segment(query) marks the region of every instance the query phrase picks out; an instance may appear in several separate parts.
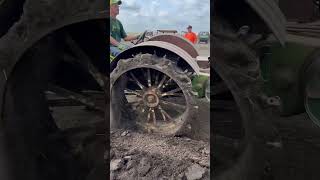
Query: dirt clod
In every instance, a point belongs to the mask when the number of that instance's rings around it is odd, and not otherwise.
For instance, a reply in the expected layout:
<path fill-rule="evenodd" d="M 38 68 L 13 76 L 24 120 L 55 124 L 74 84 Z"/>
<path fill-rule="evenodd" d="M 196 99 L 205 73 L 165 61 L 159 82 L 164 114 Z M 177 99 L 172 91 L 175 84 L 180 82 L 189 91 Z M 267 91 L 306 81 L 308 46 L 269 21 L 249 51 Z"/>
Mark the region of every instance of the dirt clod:
<path fill-rule="evenodd" d="M 115 159 L 117 160 L 112 160 L 110 163 L 110 169 L 111 171 L 115 171 L 121 168 L 122 164 L 122 159 Z"/>
<path fill-rule="evenodd" d="M 145 176 L 148 172 L 150 170 L 151 166 L 150 162 L 148 158 L 142 158 L 142 160 L 141 160 L 139 165 L 138 170 L 140 176 Z"/>
<path fill-rule="evenodd" d="M 121 135 L 122 137 L 126 136 L 130 136 L 130 135 L 129 131 L 124 131 Z"/>
<path fill-rule="evenodd" d="M 206 169 L 197 164 L 195 164 L 190 167 L 188 169 L 185 175 L 186 175 L 187 180 L 197 180 L 202 178 L 205 173 L 206 170 L 204 170 Z"/>

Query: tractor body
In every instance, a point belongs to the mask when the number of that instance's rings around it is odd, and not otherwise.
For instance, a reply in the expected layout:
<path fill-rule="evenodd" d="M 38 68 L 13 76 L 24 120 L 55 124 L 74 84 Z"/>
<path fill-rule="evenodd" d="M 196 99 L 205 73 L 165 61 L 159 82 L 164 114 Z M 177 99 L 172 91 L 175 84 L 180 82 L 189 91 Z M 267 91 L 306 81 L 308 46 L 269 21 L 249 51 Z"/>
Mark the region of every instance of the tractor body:
<path fill-rule="evenodd" d="M 319 65 L 320 53 L 320 13 L 319 4 L 315 1 L 310 0 L 304 2 L 294 1 L 279 0 L 280 7 L 288 20 L 286 27 L 288 34 L 287 39 L 287 43 L 285 47 L 280 47 L 279 44 L 272 42 L 267 43 L 268 50 L 263 54 L 261 66 L 265 81 L 265 91 L 272 96 L 279 96 L 281 99 L 281 115 L 290 116 L 298 113 L 307 112 L 311 120 L 320 126 L 319 105 L 320 101 L 319 96 L 314 92 L 319 92 L 319 75 L 320 69 Z"/>

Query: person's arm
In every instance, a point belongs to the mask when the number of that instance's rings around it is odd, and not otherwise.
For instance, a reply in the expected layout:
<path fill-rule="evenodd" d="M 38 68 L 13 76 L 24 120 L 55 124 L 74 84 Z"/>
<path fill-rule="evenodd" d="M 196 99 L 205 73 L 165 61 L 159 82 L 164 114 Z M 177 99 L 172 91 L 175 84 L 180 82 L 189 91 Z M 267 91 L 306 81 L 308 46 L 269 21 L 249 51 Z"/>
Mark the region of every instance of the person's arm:
<path fill-rule="evenodd" d="M 118 46 L 119 44 L 119 42 L 115 40 L 111 35 L 110 37 L 110 43 L 114 46 Z"/>
<path fill-rule="evenodd" d="M 138 39 L 139 36 L 127 35 L 127 34 L 124 29 L 122 24 L 120 21 L 120 29 L 122 38 L 126 41 L 130 41 Z"/>
<path fill-rule="evenodd" d="M 129 35 L 124 38 L 125 41 L 130 41 L 138 39 L 139 35 L 137 36 Z"/>

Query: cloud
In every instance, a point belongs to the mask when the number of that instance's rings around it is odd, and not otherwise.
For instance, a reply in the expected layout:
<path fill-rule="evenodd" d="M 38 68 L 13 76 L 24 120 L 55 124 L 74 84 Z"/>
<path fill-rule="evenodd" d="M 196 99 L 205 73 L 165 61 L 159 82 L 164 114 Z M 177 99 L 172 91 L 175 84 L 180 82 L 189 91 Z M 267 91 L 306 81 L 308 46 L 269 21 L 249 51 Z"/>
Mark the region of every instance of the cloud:
<path fill-rule="evenodd" d="M 183 0 L 185 1 L 177 0 L 153 0 L 149 1 L 143 0 L 124 0 L 120 8 L 120 14 L 118 17 L 123 24 L 127 32 L 141 32 L 146 29 L 150 30 L 165 29 L 175 29 L 179 31 L 185 30 L 188 25 L 192 25 L 195 32 L 204 31 L 209 31 L 210 27 L 210 0 Z"/>
<path fill-rule="evenodd" d="M 160 11 L 158 14 L 159 18 L 160 17 L 168 16 L 170 14 L 166 11 Z"/>
<path fill-rule="evenodd" d="M 137 1 L 131 0 L 127 0 L 123 2 L 123 5 L 121 5 L 121 9 L 124 11 L 125 11 L 132 12 L 130 11 L 135 12 L 140 11 L 140 7 L 141 8 L 136 2 Z"/>

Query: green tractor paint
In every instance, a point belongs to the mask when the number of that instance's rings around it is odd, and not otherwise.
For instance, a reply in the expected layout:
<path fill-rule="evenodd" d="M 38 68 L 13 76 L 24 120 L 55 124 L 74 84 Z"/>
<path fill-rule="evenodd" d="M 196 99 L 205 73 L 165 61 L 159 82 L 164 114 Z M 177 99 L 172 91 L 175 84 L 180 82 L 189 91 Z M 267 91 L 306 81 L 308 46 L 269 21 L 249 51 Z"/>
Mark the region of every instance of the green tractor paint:
<path fill-rule="evenodd" d="M 285 0 L 280 0 L 278 4 L 288 20 L 286 27 L 288 32 L 286 45 L 283 47 L 276 43 L 270 43 L 263 54 L 261 60 L 261 68 L 263 77 L 265 81 L 264 88 L 265 92 L 270 96 L 279 96 L 281 99 L 281 115 L 288 116 L 304 112 L 307 112 L 311 120 L 320 126 L 320 97 L 318 93 L 320 90 L 319 86 L 320 82 L 320 61 L 320 34 L 315 32 L 320 32 L 320 24 L 318 20 L 320 19 L 320 10 L 314 1 L 308 0 L 309 1 L 291 3 L 293 1 Z M 291 10 L 295 8 L 295 12 Z"/>
<path fill-rule="evenodd" d="M 197 75 L 199 76 L 195 76 L 192 80 L 192 88 L 195 93 L 196 91 L 196 94 L 198 98 L 204 98 L 206 94 L 207 85 L 209 82 L 209 76 L 201 75 Z"/>
<path fill-rule="evenodd" d="M 320 97 L 319 97 L 309 91 L 319 91 L 318 86 L 320 82 L 319 76 L 320 68 L 319 63 L 320 53 L 319 55 L 320 49 L 316 47 L 303 45 L 297 43 L 289 42 L 284 48 L 276 44 L 271 45 L 270 49 L 265 54 L 261 61 L 261 66 L 263 77 L 265 81 L 264 88 L 266 93 L 270 96 L 279 96 L 281 99 L 281 114 L 287 116 L 300 113 L 306 111 L 310 117 L 316 124 L 320 125 L 320 116 L 318 112 L 320 112 Z M 316 89 L 314 90 L 308 90 L 310 89 Z"/>

